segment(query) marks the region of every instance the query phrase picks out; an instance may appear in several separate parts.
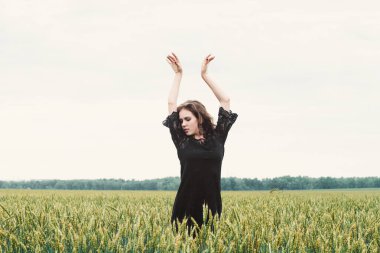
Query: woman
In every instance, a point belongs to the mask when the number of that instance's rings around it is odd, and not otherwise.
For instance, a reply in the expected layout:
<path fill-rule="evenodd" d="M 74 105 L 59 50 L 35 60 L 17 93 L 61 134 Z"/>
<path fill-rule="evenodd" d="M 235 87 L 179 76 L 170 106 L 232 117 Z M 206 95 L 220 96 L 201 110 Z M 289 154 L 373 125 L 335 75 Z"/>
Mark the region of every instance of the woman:
<path fill-rule="evenodd" d="M 167 56 L 167 60 L 175 72 L 174 81 L 168 97 L 168 106 L 169 116 L 163 121 L 163 125 L 169 128 L 171 136 L 177 150 L 177 154 L 181 165 L 181 182 L 174 202 L 171 219 L 172 225 L 174 221 L 178 232 L 178 226 L 177 221 L 182 222 L 184 218 L 187 218 L 187 226 L 189 234 L 193 225 L 191 217 L 195 220 L 200 228 L 203 223 L 203 205 L 206 204 L 208 212 L 211 212 L 213 218 L 217 213 L 220 218 L 222 208 L 220 179 L 221 181 L 221 167 L 224 154 L 224 145 L 229 131 L 236 119 L 238 115 L 230 110 L 230 99 L 210 78 L 207 73 L 207 69 L 208 63 L 216 57 L 209 55 L 204 59 L 201 69 L 201 77 L 206 82 L 220 102 L 217 125 L 213 125 L 213 120 L 202 103 L 195 100 L 189 100 L 185 102 L 177 107 L 177 100 L 180 83 L 182 76 L 182 69 L 180 61 L 176 55 L 173 53 Z M 207 223 L 209 216 L 206 216 Z"/>

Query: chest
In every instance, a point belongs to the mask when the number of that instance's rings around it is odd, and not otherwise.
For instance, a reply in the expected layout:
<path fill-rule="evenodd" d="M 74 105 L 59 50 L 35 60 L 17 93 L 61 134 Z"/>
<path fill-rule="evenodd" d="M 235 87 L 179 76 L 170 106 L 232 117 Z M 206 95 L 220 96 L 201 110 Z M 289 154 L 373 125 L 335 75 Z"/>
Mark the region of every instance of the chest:
<path fill-rule="evenodd" d="M 200 142 L 196 140 L 189 138 L 183 146 L 184 147 L 178 150 L 178 156 L 181 161 L 202 160 L 209 160 L 222 161 L 224 154 L 224 148 L 223 144 L 213 137 L 209 139 L 204 142 Z"/>

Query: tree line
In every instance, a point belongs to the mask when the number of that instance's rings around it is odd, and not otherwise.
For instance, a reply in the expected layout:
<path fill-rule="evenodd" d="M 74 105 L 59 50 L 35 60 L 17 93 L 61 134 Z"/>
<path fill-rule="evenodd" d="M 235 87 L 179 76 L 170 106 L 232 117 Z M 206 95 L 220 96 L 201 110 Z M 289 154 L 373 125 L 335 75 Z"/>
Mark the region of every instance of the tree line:
<path fill-rule="evenodd" d="M 323 189 L 361 188 L 380 188 L 380 177 L 353 177 L 345 178 L 323 177 L 315 178 L 300 176 L 296 177 L 288 176 L 260 179 L 241 178 L 231 177 L 221 179 L 221 190 L 232 190 L 236 191 L 243 190 L 271 190 L 275 189 L 284 190 L 300 190 Z M 50 189 L 81 190 L 177 190 L 180 183 L 180 177 L 165 177 L 167 178 L 139 180 L 109 179 L 101 179 L 89 180 L 85 179 L 69 180 L 40 180 L 18 181 L 0 181 L 0 188 L 15 189 Z"/>

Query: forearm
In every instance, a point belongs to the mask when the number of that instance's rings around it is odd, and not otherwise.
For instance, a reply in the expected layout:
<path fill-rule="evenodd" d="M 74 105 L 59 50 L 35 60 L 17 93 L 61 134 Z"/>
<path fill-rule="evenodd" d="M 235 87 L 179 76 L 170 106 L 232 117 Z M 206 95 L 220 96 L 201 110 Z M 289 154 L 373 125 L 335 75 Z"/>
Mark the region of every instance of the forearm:
<path fill-rule="evenodd" d="M 177 103 L 178 94 L 179 92 L 179 88 L 182 77 L 182 73 L 175 73 L 175 74 L 171 89 L 169 93 L 168 99 L 168 103 L 175 104 Z"/>
<path fill-rule="evenodd" d="M 230 100 L 228 96 L 224 93 L 218 85 L 212 80 L 208 74 L 204 74 L 203 73 L 202 78 L 207 84 L 210 87 L 214 94 L 217 98 L 219 102 L 226 102 Z"/>

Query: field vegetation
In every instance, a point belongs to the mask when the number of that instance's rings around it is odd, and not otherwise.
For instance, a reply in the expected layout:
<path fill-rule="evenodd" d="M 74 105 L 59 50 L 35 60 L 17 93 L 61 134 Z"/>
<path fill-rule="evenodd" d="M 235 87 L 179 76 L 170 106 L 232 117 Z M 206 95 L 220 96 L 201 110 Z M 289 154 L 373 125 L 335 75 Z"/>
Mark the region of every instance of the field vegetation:
<path fill-rule="evenodd" d="M 209 225 L 202 226 L 197 237 L 188 236 L 184 222 L 179 233 L 175 233 L 170 223 L 171 210 L 175 195 L 175 191 L 84 191 L 32 190 L 0 190 L 0 252 L 380 252 L 380 190 L 342 191 L 286 191 L 222 192 L 223 210 L 221 218 L 217 219 L 212 233 Z"/>

